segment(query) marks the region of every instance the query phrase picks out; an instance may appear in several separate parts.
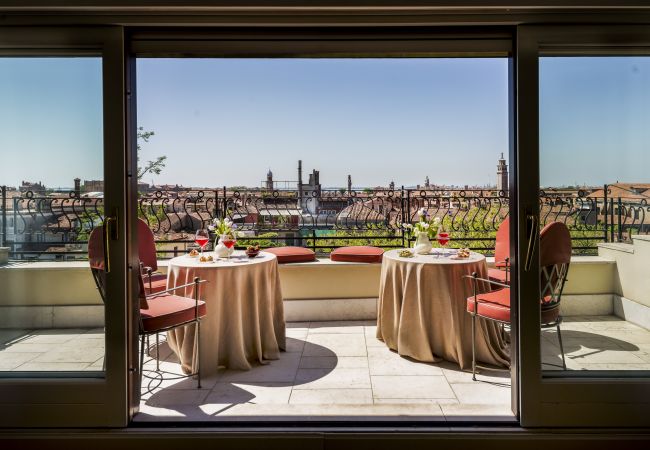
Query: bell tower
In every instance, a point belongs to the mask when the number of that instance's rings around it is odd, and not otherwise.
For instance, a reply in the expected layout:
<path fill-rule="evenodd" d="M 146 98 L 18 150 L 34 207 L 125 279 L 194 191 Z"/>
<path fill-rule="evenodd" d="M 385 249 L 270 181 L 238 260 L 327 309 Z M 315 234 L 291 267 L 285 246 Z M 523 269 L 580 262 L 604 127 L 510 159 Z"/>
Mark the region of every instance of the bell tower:
<path fill-rule="evenodd" d="M 505 158 L 503 153 L 501 153 L 501 157 L 498 161 L 497 170 L 497 185 L 496 189 L 499 191 L 508 192 L 509 188 L 508 179 L 508 169 Z"/>

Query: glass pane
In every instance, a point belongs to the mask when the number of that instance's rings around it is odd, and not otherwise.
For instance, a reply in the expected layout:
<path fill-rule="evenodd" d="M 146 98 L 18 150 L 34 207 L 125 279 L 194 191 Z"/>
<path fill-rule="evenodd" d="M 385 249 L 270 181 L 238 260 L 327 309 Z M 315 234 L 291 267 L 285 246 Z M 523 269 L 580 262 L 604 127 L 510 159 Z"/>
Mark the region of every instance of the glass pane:
<path fill-rule="evenodd" d="M 31 372 L 74 371 L 103 372 L 104 344 L 104 307 L 89 268 L 87 254 L 88 236 L 93 227 L 101 223 L 103 212 L 103 162 L 102 65 L 100 57 L 2 57 L 0 61 L 0 147 L 2 154 L 0 169 L 0 286 L 0 370 L 5 376 L 10 372 Z"/>
<path fill-rule="evenodd" d="M 542 330 L 542 368 L 546 370 L 563 370 L 563 352 L 567 370 L 650 370 L 650 283 L 647 268 L 650 264 L 650 174 L 650 57 L 545 57 L 540 59 L 540 179 L 541 225 L 548 227 L 555 221 L 565 224 L 571 236 L 572 255 L 564 287 L 560 277 L 549 272 L 553 264 L 561 260 L 562 238 L 545 228 L 540 239 L 542 257 L 548 264 L 542 276 L 543 299 L 542 315 L 548 326 Z M 559 301 L 561 315 L 554 312 Z"/>

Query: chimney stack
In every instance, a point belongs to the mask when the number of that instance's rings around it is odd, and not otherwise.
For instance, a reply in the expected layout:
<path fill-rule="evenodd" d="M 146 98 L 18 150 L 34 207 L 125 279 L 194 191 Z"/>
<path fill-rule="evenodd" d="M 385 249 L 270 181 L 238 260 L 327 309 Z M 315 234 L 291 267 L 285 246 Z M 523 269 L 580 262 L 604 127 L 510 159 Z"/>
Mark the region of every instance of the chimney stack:
<path fill-rule="evenodd" d="M 302 162 L 300 159 L 298 162 L 298 195 L 299 201 L 302 201 L 303 196 L 302 179 Z"/>
<path fill-rule="evenodd" d="M 347 185 L 348 187 L 348 193 L 351 193 L 352 189 L 352 180 L 351 175 L 348 175 Z"/>
<path fill-rule="evenodd" d="M 80 185 L 81 179 L 79 178 L 75 178 L 74 181 L 74 188 L 75 196 L 78 198 L 80 198 L 81 194 L 81 183 Z"/>

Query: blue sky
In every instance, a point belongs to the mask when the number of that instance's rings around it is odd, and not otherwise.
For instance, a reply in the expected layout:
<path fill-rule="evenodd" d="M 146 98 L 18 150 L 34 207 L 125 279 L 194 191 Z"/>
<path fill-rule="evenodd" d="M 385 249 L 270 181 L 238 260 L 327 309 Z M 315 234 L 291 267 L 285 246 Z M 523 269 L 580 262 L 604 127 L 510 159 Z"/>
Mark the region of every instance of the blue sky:
<path fill-rule="evenodd" d="M 508 149 L 507 59 L 142 59 L 138 61 L 138 124 L 155 132 L 149 143 L 143 143 L 142 160 L 165 154 L 169 161 L 161 176 L 147 176 L 144 181 L 199 186 L 242 185 L 258 186 L 270 167 L 277 180 L 295 180 L 297 160 L 302 159 L 305 174 L 319 168 L 324 186 L 343 186 L 351 173 L 354 186 L 418 184 L 428 175 L 432 183 L 463 185 L 495 184 L 496 158 Z M 648 181 L 650 130 L 650 58 L 543 58 L 540 64 L 541 101 L 540 109 L 541 178 L 543 185 L 594 184 L 617 181 Z M 42 181 L 49 186 L 72 186 L 72 178 L 97 179 L 102 177 L 101 61 L 97 58 L 0 58 L 0 184 L 18 185 L 21 180 Z"/>
<path fill-rule="evenodd" d="M 259 185 L 270 167 L 278 180 L 296 180 L 297 159 L 302 159 L 305 172 L 319 168 L 324 186 L 344 186 L 350 173 L 355 186 L 387 185 L 391 180 L 406 185 L 421 183 L 428 174 L 432 182 L 442 184 L 486 184 L 495 182 L 496 161 L 500 153 L 508 149 L 507 94 L 507 64 L 505 60 L 395 59 L 146 59 L 138 61 L 138 123 L 157 134 L 143 148 L 144 160 L 161 153 L 168 156 L 169 168 L 157 179 L 162 182 L 198 185 Z"/>

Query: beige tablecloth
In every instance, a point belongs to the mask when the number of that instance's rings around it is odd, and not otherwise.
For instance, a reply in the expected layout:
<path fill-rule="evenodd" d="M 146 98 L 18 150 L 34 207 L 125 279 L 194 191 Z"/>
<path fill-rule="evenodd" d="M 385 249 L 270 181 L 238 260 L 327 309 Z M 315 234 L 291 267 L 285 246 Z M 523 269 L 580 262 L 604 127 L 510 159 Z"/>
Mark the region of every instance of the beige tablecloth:
<path fill-rule="evenodd" d="M 487 278 L 487 268 L 484 256 L 473 252 L 467 261 L 429 255 L 419 255 L 413 258 L 402 258 L 398 256 L 399 250 L 390 250 L 383 255 L 378 316 L 377 337 L 401 355 L 427 362 L 438 362 L 442 359 L 459 363 L 461 370 L 471 370 L 471 316 L 466 310 L 466 298 L 473 294 L 471 280 L 461 278 L 475 271 L 481 277 Z M 477 361 L 503 367 L 509 364 L 509 349 L 496 323 L 477 319 Z M 482 286 L 486 291 L 489 286 Z"/>
<path fill-rule="evenodd" d="M 233 254 L 230 263 L 225 260 L 201 263 L 198 259 L 184 255 L 170 260 L 168 270 L 168 288 L 192 282 L 196 276 L 209 282 L 201 285 L 201 299 L 206 301 L 207 315 L 201 322 L 200 358 L 202 375 L 215 374 L 220 366 L 232 369 L 249 370 L 252 363 L 278 359 L 280 350 L 285 350 L 285 326 L 277 258 L 273 254 L 261 252 L 256 259 L 249 260 L 241 250 Z M 196 351 L 195 324 L 168 331 L 168 343 L 179 358 L 185 373 L 196 371 Z M 182 292 L 176 290 L 176 295 L 193 296 L 193 286 Z"/>

